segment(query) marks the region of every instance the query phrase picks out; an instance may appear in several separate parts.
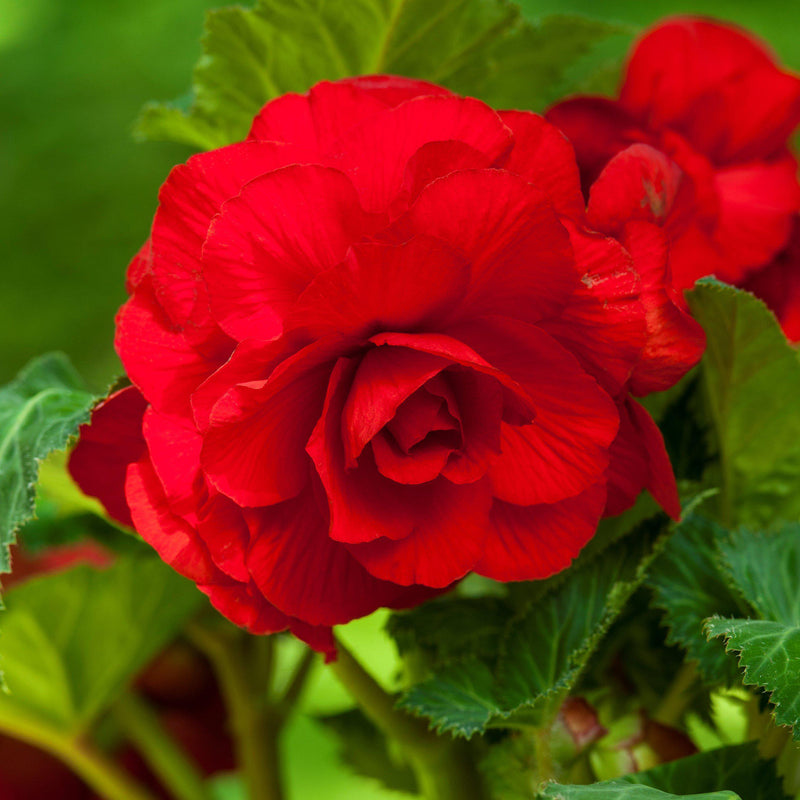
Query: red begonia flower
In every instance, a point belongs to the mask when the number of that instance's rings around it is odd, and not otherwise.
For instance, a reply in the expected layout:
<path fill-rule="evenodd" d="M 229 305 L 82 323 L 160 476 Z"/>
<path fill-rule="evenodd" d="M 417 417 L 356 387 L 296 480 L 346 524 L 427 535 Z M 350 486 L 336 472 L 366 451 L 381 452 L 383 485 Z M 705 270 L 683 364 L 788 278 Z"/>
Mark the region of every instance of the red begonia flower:
<path fill-rule="evenodd" d="M 621 166 L 615 163 L 632 145 L 656 148 L 670 165 L 659 170 L 665 182 L 659 208 L 649 209 L 653 175 L 639 174 L 638 191 L 649 215 L 659 217 L 670 239 L 670 265 L 676 289 L 689 288 L 697 278 L 710 274 L 736 284 L 770 261 L 787 243 L 793 216 L 800 208 L 800 189 L 796 180 L 797 164 L 787 148 L 788 137 L 800 121 L 800 78 L 779 69 L 770 53 L 749 34 L 730 25 L 689 17 L 661 22 L 637 43 L 630 57 L 618 100 L 578 96 L 555 105 L 546 116 L 566 134 L 575 148 L 585 192 L 591 206 L 597 180 L 609 183 L 632 200 L 637 186 L 621 183 L 609 171 Z M 649 186 L 642 197 L 642 181 Z M 604 213 L 595 200 L 596 213 Z"/>
<path fill-rule="evenodd" d="M 224 616 L 258 634 L 288 628 L 318 649 L 332 651 L 331 626 L 369 613 L 379 606 L 408 608 L 444 590 L 472 571 L 500 580 L 540 579 L 567 567 L 594 533 L 600 516 L 631 504 L 646 484 L 672 516 L 680 512 L 675 484 L 660 435 L 649 416 L 627 396 L 670 385 L 695 363 L 701 350 L 683 341 L 664 301 L 664 244 L 622 224 L 619 239 L 588 230 L 575 155 L 559 131 L 534 113 L 500 112 L 432 85 L 400 78 L 375 76 L 315 85 L 307 95 L 286 95 L 268 104 L 256 118 L 248 141 L 196 156 L 174 170 L 162 188 L 150 238 L 128 270 L 129 300 L 118 314 L 116 346 L 133 384 L 98 407 L 71 459 L 72 474 L 122 522 L 128 520 L 170 565 L 197 583 Z"/>

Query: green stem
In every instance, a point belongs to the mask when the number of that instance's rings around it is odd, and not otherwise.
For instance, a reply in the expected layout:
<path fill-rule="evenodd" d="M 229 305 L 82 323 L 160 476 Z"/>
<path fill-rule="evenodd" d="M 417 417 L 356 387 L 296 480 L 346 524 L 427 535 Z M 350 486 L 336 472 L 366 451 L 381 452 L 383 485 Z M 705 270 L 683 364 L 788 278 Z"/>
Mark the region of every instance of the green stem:
<path fill-rule="evenodd" d="M 137 749 L 167 790 L 179 800 L 210 800 L 210 794 L 202 776 L 173 739 L 163 728 L 157 715 L 146 702 L 134 693 L 128 693 L 121 696 L 113 706 L 112 711 L 124 732 Z"/>
<path fill-rule="evenodd" d="M 298 662 L 283 694 L 278 703 L 278 709 L 280 710 L 281 716 L 285 719 L 296 705 L 304 688 L 311 669 L 316 662 L 314 651 L 307 647 L 305 651 Z"/>
<path fill-rule="evenodd" d="M 549 727 L 544 728 L 538 728 L 534 731 L 535 749 L 537 773 L 537 780 L 541 782 L 551 779 L 555 777 L 551 746 L 551 731 Z"/>
<path fill-rule="evenodd" d="M 63 762 L 101 796 L 107 800 L 156 800 L 153 796 L 89 742 L 81 738 L 70 736 L 44 723 L 15 712 L 9 713 L 5 708 L 0 720 L 0 730 L 12 737 L 33 745 L 51 754 Z"/>
<path fill-rule="evenodd" d="M 695 661 L 687 661 L 682 665 L 665 696 L 652 716 L 654 720 L 665 725 L 674 726 L 679 724 L 687 708 L 691 704 L 693 697 L 691 690 L 699 677 Z"/>
<path fill-rule="evenodd" d="M 284 795 L 281 778 L 278 739 L 280 720 L 266 707 L 266 688 L 255 685 L 247 650 L 247 638 L 232 630 L 231 635 L 193 624 L 186 632 L 211 661 L 220 684 L 230 716 L 238 760 L 248 791 L 250 800 L 283 800 Z"/>
<path fill-rule="evenodd" d="M 395 708 L 395 699 L 383 689 L 342 644 L 337 641 L 337 659 L 328 666 L 367 716 L 383 733 L 397 742 L 407 757 L 416 776 L 421 795 L 429 800 L 484 800 L 482 783 L 467 743 L 432 733 L 423 721 Z"/>

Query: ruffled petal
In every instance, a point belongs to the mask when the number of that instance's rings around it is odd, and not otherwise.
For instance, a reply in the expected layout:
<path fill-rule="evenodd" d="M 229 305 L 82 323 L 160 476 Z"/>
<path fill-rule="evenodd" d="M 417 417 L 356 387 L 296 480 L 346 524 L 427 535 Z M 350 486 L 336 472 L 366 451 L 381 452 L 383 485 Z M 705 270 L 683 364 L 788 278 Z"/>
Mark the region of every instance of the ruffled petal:
<path fill-rule="evenodd" d="M 295 497 L 308 483 L 310 462 L 304 448 L 322 409 L 330 371 L 341 348 L 340 343 L 321 341 L 311 345 L 283 362 L 267 380 L 244 383 L 234 387 L 217 402 L 211 413 L 209 430 L 205 433 L 201 455 L 203 470 L 212 484 L 221 492 L 243 506 L 270 505 Z"/>
<path fill-rule="evenodd" d="M 514 147 L 503 168 L 519 175 L 544 192 L 559 213 L 576 219 L 582 216 L 585 204 L 581 191 L 580 176 L 573 147 L 562 131 L 537 114 L 525 111 L 500 111 L 499 116 L 512 131 L 515 141 Z"/>
<path fill-rule="evenodd" d="M 750 164 L 721 170 L 716 173 L 715 184 L 720 200 L 718 224 L 714 236 L 724 254 L 726 267 L 717 277 L 730 282 L 739 282 L 749 268 L 765 264 L 783 248 L 789 237 L 796 212 L 800 209 L 800 187 L 797 180 L 797 162 L 789 155 L 775 162 Z"/>
<path fill-rule="evenodd" d="M 644 308 L 647 337 L 640 358 L 631 375 L 630 390 L 636 395 L 643 396 L 656 391 L 663 391 L 671 387 L 699 361 L 705 349 L 705 335 L 701 325 L 679 307 L 679 299 L 673 289 L 667 261 L 668 251 L 664 233 L 657 227 L 645 222 L 631 222 L 624 228 L 623 243 L 632 256 L 641 280 L 641 301 Z"/>
<path fill-rule="evenodd" d="M 142 432 L 142 419 L 148 404 L 136 387 L 128 387 L 113 394 L 93 409 L 90 423 L 80 426 L 79 440 L 70 456 L 68 467 L 72 477 L 84 493 L 100 500 L 110 517 L 124 525 L 133 525 L 125 494 L 125 478 L 128 466 L 141 458 L 145 450 L 145 444 Z"/>
<path fill-rule="evenodd" d="M 181 574 L 199 584 L 215 583 L 221 575 L 214 565 L 207 550 L 194 529 L 183 519 L 172 512 L 160 481 L 148 457 L 144 458 L 128 467 L 126 483 L 126 495 L 135 529 L 158 553 L 163 560 Z"/>
<path fill-rule="evenodd" d="M 533 321 L 557 315 L 577 287 L 578 279 L 567 231 L 560 223 L 545 194 L 518 176 L 498 169 L 456 172 L 432 183 L 425 188 L 407 214 L 396 224 L 399 231 L 433 236 L 464 253 L 471 266 L 471 284 L 460 313 L 463 317 L 496 313 Z"/>
<path fill-rule="evenodd" d="M 159 206 L 154 219 L 151 237 L 152 274 L 157 298 L 174 324 L 185 325 L 196 311 L 199 298 L 205 300 L 205 288 L 202 280 L 201 253 L 211 220 L 219 211 L 224 201 L 237 195 L 245 183 L 260 175 L 292 163 L 304 160 L 302 150 L 273 143 L 245 142 L 199 154 L 173 169 L 159 192 Z"/>
<path fill-rule="evenodd" d="M 674 475 L 665 447 L 662 434 L 646 410 L 629 397 L 619 404 L 620 426 L 619 433 L 611 448 L 611 457 L 608 474 L 608 498 L 604 516 L 612 516 L 621 513 L 631 507 L 642 490 L 646 487 L 658 503 L 674 520 L 680 517 L 680 502 Z"/>
<path fill-rule="evenodd" d="M 216 353 L 202 353 L 193 347 L 182 332 L 171 324 L 168 317 L 150 292 L 142 288 L 121 308 L 117 316 L 115 347 L 131 380 L 154 407 L 164 414 L 191 418 L 190 395 L 227 357 L 226 347 Z"/>
<path fill-rule="evenodd" d="M 537 326 L 548 333 L 573 354 L 587 371 L 613 396 L 621 391 L 639 360 L 646 336 L 644 309 L 641 302 L 641 281 L 630 256 L 616 240 L 588 232 L 567 223 L 576 263 L 582 275 L 579 287 L 558 317 L 541 321 Z"/>
<path fill-rule="evenodd" d="M 350 245 L 377 229 L 380 220 L 362 210 L 354 188 L 346 176 L 337 170 L 313 165 L 295 165 L 269 173 L 247 184 L 238 196 L 227 202 L 212 226 L 203 253 L 203 273 L 209 288 L 213 313 L 221 328 L 239 341 L 250 338 L 266 340 L 277 338 L 282 333 L 284 316 L 315 276 L 342 261 Z"/>
<path fill-rule="evenodd" d="M 358 562 L 343 545 L 333 541 L 327 535 L 328 521 L 326 511 L 311 491 L 297 498 L 268 508 L 255 509 L 247 512 L 252 541 L 247 564 L 254 580 L 266 598 L 284 612 L 315 625 L 339 624 L 364 615 L 392 602 L 399 593 L 398 587 L 375 579 Z"/>
<path fill-rule="evenodd" d="M 286 323 L 288 328 L 302 328 L 309 336 L 318 337 L 336 333 L 367 338 L 384 330 L 434 330 L 440 327 L 464 299 L 470 280 L 470 269 L 463 256 L 444 243 L 421 235 L 400 245 L 370 243 L 353 246 L 343 263 L 318 275 L 301 296 Z"/>
<path fill-rule="evenodd" d="M 513 145 L 513 138 L 510 131 L 491 108 L 477 100 L 453 95 L 420 97 L 404 103 L 357 126 L 341 139 L 338 146 L 340 163 L 355 184 L 364 207 L 371 212 L 387 212 L 402 186 L 408 162 L 420 147 L 434 141 L 460 141 L 487 155 L 493 164 L 505 157 Z"/>
<path fill-rule="evenodd" d="M 577 496 L 552 504 L 521 506 L 495 500 L 491 514 L 492 532 L 487 540 L 483 556 L 474 569 L 477 573 L 499 581 L 536 580 L 546 578 L 567 568 L 595 533 L 605 504 L 606 492 L 604 482 L 590 487 Z"/>

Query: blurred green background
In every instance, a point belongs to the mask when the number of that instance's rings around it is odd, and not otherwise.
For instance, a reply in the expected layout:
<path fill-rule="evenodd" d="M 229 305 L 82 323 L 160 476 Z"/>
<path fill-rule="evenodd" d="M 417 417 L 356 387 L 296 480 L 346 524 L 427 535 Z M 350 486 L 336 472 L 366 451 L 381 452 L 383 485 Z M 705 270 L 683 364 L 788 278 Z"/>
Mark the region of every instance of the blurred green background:
<path fill-rule="evenodd" d="M 124 299 L 123 278 L 127 262 L 145 238 L 156 204 L 157 190 L 172 165 L 187 158 L 189 151 L 178 146 L 134 143 L 130 132 L 140 107 L 150 99 L 172 99 L 189 89 L 191 69 L 199 54 L 204 11 L 222 3 L 201 0 L 0 0 L 0 229 L 3 251 L 0 273 L 0 382 L 7 380 L 32 356 L 56 348 L 67 352 L 95 389 L 101 390 L 120 370 L 112 345 L 114 312 Z M 800 69 L 800 0 L 708 0 L 683 5 L 665 0 L 520 0 L 532 19 L 546 13 L 579 13 L 640 26 L 664 15 L 690 11 L 735 20 L 769 41 L 786 65 Z M 286 741 L 292 799 L 365 800 L 393 797 L 368 780 L 352 777 L 337 764 L 334 741 L 305 714 L 292 726 Z M 380 634 L 380 617 L 355 624 L 353 636 L 362 637 L 357 649 L 374 648 L 370 663 L 388 677 L 393 669 L 391 646 Z M 342 709 L 347 700 L 321 671 L 307 701 L 308 712 Z"/>

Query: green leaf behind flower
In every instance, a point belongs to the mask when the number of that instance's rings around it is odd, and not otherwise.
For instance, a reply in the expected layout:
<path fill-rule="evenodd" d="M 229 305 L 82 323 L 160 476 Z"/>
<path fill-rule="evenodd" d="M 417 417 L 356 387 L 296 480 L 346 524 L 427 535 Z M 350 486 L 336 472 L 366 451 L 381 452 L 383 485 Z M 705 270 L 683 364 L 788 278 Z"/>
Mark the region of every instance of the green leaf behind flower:
<path fill-rule="evenodd" d="M 71 732 L 83 730 L 103 711 L 125 685 L 176 633 L 203 601 L 203 595 L 191 584 L 154 556 L 121 556 L 111 568 L 103 570 L 82 566 L 32 579 L 8 592 L 0 648 L 0 662 L 8 692 L 0 696 L 0 716 L 5 727 L 17 718 Z"/>
<path fill-rule="evenodd" d="M 800 621 L 800 525 L 792 524 L 773 534 L 756 533 L 746 530 L 736 531 L 721 547 L 732 578 L 742 595 L 762 618 L 750 619 L 715 617 L 708 621 L 706 627 L 710 637 L 725 637 L 727 652 L 737 654 L 745 684 L 762 687 L 770 696 L 777 723 L 793 727 L 793 739 L 800 741 Z"/>
<path fill-rule="evenodd" d="M 664 611 L 669 633 L 667 641 L 680 646 L 686 651 L 688 658 L 697 662 L 700 673 L 707 683 L 733 685 L 739 678 L 738 670 L 718 641 L 708 641 L 703 626 L 706 619 L 714 615 L 737 616 L 744 606 L 726 580 L 717 543 L 727 533 L 719 525 L 698 515 L 688 516 L 667 543 L 663 552 L 654 563 L 648 582 L 654 590 L 655 605 Z"/>
<path fill-rule="evenodd" d="M 412 687 L 401 699 L 399 705 L 412 713 L 428 718 L 432 728 L 467 737 L 491 727 L 515 727 L 548 724 L 574 685 L 606 631 L 637 587 L 641 585 L 648 567 L 661 546 L 666 523 L 660 517 L 658 522 L 649 521 L 638 527 L 632 534 L 580 563 L 548 582 L 535 584 L 531 600 L 498 633 L 498 643 L 491 656 L 486 653 L 457 656 L 433 668 L 433 676 Z M 459 634 L 451 630 L 440 634 L 446 641 Z M 457 645 L 447 646 L 452 653 L 458 653 Z"/>
<path fill-rule="evenodd" d="M 202 56 L 195 69 L 192 96 L 176 105 L 151 104 L 145 108 L 135 129 L 140 138 L 179 142 L 207 150 L 245 138 L 255 113 L 269 100 L 286 92 L 303 92 L 316 82 L 363 74 L 386 73 L 421 78 L 479 98 L 496 106 L 541 110 L 564 93 L 567 69 L 598 42 L 629 29 L 611 23 L 577 17 L 551 16 L 535 23 L 525 19 L 516 4 L 502 0 L 447 0 L 433 7 L 428 0 L 350 0 L 346 3 L 321 3 L 310 0 L 259 0 L 254 8 L 230 7 L 208 13 Z"/>
<path fill-rule="evenodd" d="M 33 516 L 39 464 L 49 453 L 64 448 L 82 423 L 88 419 L 90 409 L 95 399 L 64 355 L 55 353 L 40 357 L 30 362 L 13 381 L 0 389 L 0 572 L 8 572 L 10 568 L 9 546 L 14 543 L 16 530 Z"/>
<path fill-rule="evenodd" d="M 800 396 L 800 357 L 787 341 L 772 313 L 753 295 L 711 279 L 702 279 L 688 295 L 691 311 L 706 331 L 708 347 L 699 368 L 719 459 L 706 473 L 707 482 L 722 489 L 716 501 L 721 521 L 729 528 L 742 523 L 756 526 L 772 524 L 776 519 L 798 519 L 800 515 L 800 416 L 797 410 L 797 400 Z"/>

